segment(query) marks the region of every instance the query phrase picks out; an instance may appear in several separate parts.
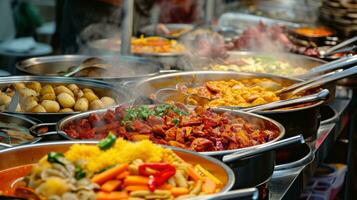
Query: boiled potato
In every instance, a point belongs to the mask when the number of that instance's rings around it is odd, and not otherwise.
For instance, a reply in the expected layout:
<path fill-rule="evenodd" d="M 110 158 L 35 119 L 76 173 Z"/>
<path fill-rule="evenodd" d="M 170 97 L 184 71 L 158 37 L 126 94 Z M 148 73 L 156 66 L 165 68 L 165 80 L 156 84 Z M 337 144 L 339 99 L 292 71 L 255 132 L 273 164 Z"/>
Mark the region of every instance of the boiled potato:
<path fill-rule="evenodd" d="M 28 88 L 24 88 L 19 90 L 20 95 L 25 97 L 32 96 L 36 96 L 38 95 L 36 91 L 32 89 Z"/>
<path fill-rule="evenodd" d="M 58 102 L 57 101 L 49 100 L 43 100 L 41 103 L 41 104 L 45 109 L 48 112 L 58 112 L 60 110 L 60 106 Z"/>
<path fill-rule="evenodd" d="M 101 100 L 104 106 L 107 107 L 114 106 L 116 103 L 114 99 L 110 97 L 104 96 L 106 97 L 102 97 Z"/>
<path fill-rule="evenodd" d="M 46 94 L 55 94 L 55 92 L 52 86 L 50 85 L 45 85 L 45 86 L 41 88 L 40 92 L 40 96 L 41 94 L 42 96 Z"/>
<path fill-rule="evenodd" d="M 84 97 L 90 102 L 95 101 L 93 100 L 98 100 L 99 98 L 92 92 L 84 92 L 83 98 Z"/>
<path fill-rule="evenodd" d="M 62 93 L 61 93 L 57 96 L 57 100 L 63 108 L 72 108 L 74 106 L 75 102 L 75 101 L 74 97 L 69 94 L 65 92 Z"/>
<path fill-rule="evenodd" d="M 42 96 L 41 97 L 41 101 L 46 100 L 56 100 L 56 95 L 53 93 L 47 93 Z"/>
<path fill-rule="evenodd" d="M 15 94 L 15 90 L 11 89 L 12 88 L 7 88 L 5 91 L 6 95 L 11 97 Z"/>
<path fill-rule="evenodd" d="M 16 90 L 18 90 L 26 88 L 25 84 L 23 83 L 14 83 L 13 86 Z"/>
<path fill-rule="evenodd" d="M 62 85 L 55 87 L 55 89 L 54 89 L 56 94 L 58 95 L 62 93 L 66 93 L 72 96 L 73 98 L 74 96 L 74 95 L 72 91 L 66 87 Z"/>
<path fill-rule="evenodd" d="M 11 97 L 7 95 L 6 94 L 1 92 L 0 95 L 0 105 L 8 105 L 11 101 Z"/>
<path fill-rule="evenodd" d="M 93 90 L 88 88 L 84 88 L 83 90 L 84 94 L 86 92 L 90 92 L 94 93 L 94 91 Z"/>
<path fill-rule="evenodd" d="M 78 99 L 82 97 L 83 97 L 84 94 L 82 90 L 78 89 L 80 90 L 78 90 L 75 92 L 74 92 L 76 99 Z"/>
<path fill-rule="evenodd" d="M 77 91 L 80 89 L 76 84 L 70 84 L 66 86 L 68 87 L 67 88 L 71 90 L 71 91 L 75 93 Z"/>
<path fill-rule="evenodd" d="M 81 98 L 79 98 L 76 102 L 74 106 L 74 110 L 83 112 L 88 111 L 89 103 L 87 99 L 83 97 Z"/>
<path fill-rule="evenodd" d="M 26 87 L 31 89 L 37 92 L 38 93 L 40 92 L 41 88 L 41 83 L 37 81 L 33 82 L 26 83 Z"/>
<path fill-rule="evenodd" d="M 75 112 L 70 108 L 63 108 L 65 109 L 62 109 L 58 112 Z"/>
<path fill-rule="evenodd" d="M 90 102 L 89 108 L 90 106 L 90 110 L 95 110 L 104 108 L 104 105 L 102 101 L 98 99 L 95 100 L 91 101 L 93 102 Z"/>
<path fill-rule="evenodd" d="M 31 109 L 31 112 L 46 112 L 46 110 L 43 106 L 39 104 L 40 105 L 38 105 Z"/>
<path fill-rule="evenodd" d="M 24 106 L 23 106 L 26 112 L 27 111 L 31 111 L 31 109 L 38 105 L 38 99 L 36 97 L 30 96 L 31 97 L 27 97 L 24 101 Z"/>
<path fill-rule="evenodd" d="M 36 101 L 32 101 L 26 104 L 25 105 L 25 111 L 31 111 L 34 107 L 38 105 L 38 102 Z"/>

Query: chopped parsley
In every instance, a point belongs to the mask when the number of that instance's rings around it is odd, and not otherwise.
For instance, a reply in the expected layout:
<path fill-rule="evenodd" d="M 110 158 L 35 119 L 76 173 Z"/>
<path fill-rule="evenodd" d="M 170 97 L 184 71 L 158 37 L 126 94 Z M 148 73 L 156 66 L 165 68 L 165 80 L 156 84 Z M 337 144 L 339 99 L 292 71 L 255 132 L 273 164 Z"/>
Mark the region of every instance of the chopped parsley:
<path fill-rule="evenodd" d="M 187 113 L 185 112 L 173 105 L 167 104 L 161 104 L 163 105 L 158 105 L 151 109 L 148 105 L 144 105 L 137 107 L 125 109 L 126 113 L 122 122 L 124 125 L 133 121 L 136 119 L 140 119 L 145 120 L 150 116 L 154 116 L 161 117 L 171 110 L 181 116 L 183 115 L 187 115 Z M 179 122 L 180 121 L 176 122 L 179 123 Z"/>
<path fill-rule="evenodd" d="M 172 122 L 176 125 L 174 126 L 179 126 L 180 120 L 176 118 L 172 119 Z"/>
<path fill-rule="evenodd" d="M 75 171 L 75 176 L 76 180 L 79 180 L 86 177 L 86 174 L 82 168 L 78 166 L 76 166 Z"/>

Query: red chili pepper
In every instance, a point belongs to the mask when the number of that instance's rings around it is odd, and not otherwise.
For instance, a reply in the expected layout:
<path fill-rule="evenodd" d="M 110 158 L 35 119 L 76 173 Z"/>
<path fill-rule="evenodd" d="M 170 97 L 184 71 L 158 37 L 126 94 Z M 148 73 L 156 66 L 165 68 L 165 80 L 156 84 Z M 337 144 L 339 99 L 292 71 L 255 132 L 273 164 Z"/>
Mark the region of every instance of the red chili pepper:
<path fill-rule="evenodd" d="M 144 176 L 148 176 L 150 178 L 148 183 L 148 187 L 150 191 L 154 191 L 157 187 L 163 184 L 171 177 L 176 174 L 176 168 L 173 166 L 169 164 L 163 163 L 147 163 L 139 166 L 139 174 Z M 151 172 L 147 171 L 148 168 L 153 170 L 155 171 Z"/>

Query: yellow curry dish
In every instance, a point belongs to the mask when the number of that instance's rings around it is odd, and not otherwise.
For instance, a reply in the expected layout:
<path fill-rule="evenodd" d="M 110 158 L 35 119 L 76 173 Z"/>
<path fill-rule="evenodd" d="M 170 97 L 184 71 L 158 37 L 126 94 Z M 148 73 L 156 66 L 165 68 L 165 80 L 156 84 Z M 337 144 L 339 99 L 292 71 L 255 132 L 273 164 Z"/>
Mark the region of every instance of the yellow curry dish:
<path fill-rule="evenodd" d="M 179 89 L 180 92 L 188 94 L 188 103 L 191 105 L 196 105 L 212 107 L 225 106 L 229 106 L 248 107 L 272 102 L 282 100 L 279 96 L 274 92 L 287 86 L 283 83 L 269 79 L 265 78 L 252 78 L 250 79 L 235 80 L 233 79 L 228 80 L 208 81 L 204 82 L 201 86 L 193 87 L 182 85 Z M 197 102 L 195 96 L 203 97 L 208 100 Z M 174 97 L 170 97 L 170 100 L 175 100 Z"/>

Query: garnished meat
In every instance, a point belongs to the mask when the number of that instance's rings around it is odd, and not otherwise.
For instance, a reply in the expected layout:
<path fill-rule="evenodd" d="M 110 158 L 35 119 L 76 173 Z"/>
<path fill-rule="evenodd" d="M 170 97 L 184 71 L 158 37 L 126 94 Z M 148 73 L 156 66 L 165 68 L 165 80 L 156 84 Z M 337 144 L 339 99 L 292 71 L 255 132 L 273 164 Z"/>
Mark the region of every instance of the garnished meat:
<path fill-rule="evenodd" d="M 148 139 L 158 144 L 170 145 L 197 151 L 215 151 L 235 149 L 261 144 L 275 139 L 279 134 L 279 130 L 272 123 L 253 124 L 245 119 L 227 112 L 217 113 L 212 110 L 201 107 L 196 107 L 194 111 L 190 111 L 186 108 L 182 109 L 173 105 L 164 104 L 153 107 L 144 106 L 134 107 L 127 107 L 121 106 L 112 111 L 110 110 L 105 113 L 99 114 L 91 114 L 86 118 L 69 123 L 64 130 L 69 136 L 76 139 L 97 139 L 104 138 L 110 130 L 120 137 L 134 141 Z"/>

